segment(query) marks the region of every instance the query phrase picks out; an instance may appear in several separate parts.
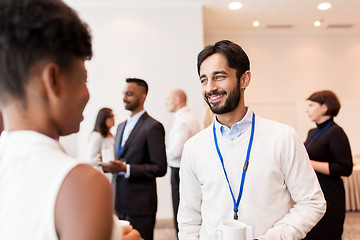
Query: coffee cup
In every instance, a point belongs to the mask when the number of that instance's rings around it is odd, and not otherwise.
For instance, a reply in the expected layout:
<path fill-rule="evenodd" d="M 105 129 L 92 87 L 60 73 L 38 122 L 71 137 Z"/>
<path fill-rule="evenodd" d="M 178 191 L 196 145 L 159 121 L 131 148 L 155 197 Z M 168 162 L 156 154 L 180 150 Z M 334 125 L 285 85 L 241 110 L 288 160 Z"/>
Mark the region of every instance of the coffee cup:
<path fill-rule="evenodd" d="M 245 223 L 235 220 L 227 220 L 229 221 L 224 221 L 219 223 L 218 228 L 216 228 L 215 233 L 215 239 L 220 240 L 246 240 L 247 232 L 247 226 Z"/>
<path fill-rule="evenodd" d="M 130 224 L 130 222 L 125 220 L 118 220 L 116 216 L 116 219 L 114 216 L 114 222 L 113 226 L 112 237 L 111 239 L 121 239 L 122 233 L 122 228 L 126 226 L 129 226 Z"/>
<path fill-rule="evenodd" d="M 110 148 L 105 148 L 101 150 L 102 157 L 102 161 L 103 163 L 107 163 L 111 160 L 114 160 L 114 151 Z"/>
<path fill-rule="evenodd" d="M 118 225 L 122 227 L 127 226 L 131 225 L 130 224 L 130 222 L 126 220 L 118 220 Z"/>

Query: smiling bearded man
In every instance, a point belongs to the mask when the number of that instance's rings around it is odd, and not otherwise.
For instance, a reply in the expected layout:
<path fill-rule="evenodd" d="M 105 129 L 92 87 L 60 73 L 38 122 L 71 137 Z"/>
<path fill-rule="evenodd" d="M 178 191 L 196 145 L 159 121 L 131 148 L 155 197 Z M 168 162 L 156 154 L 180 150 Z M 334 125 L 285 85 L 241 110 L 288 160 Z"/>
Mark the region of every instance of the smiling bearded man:
<path fill-rule="evenodd" d="M 213 124 L 197 134 L 186 142 L 182 156 L 180 170 L 180 204 L 178 213 L 179 233 L 180 240 L 206 240 L 213 239 L 215 230 L 221 222 L 234 219 L 252 226 L 254 238 L 268 240 L 287 239 L 291 240 L 302 239 L 319 220 L 323 215 L 326 207 L 325 200 L 303 144 L 294 129 L 286 125 L 260 117 L 253 112 L 250 107 L 245 106 L 244 93 L 250 82 L 251 76 L 249 59 L 241 47 L 225 39 L 212 46 L 208 46 L 198 54 L 198 70 L 203 97 L 216 115 Z M 296 203 L 292 208 L 292 198 Z"/>

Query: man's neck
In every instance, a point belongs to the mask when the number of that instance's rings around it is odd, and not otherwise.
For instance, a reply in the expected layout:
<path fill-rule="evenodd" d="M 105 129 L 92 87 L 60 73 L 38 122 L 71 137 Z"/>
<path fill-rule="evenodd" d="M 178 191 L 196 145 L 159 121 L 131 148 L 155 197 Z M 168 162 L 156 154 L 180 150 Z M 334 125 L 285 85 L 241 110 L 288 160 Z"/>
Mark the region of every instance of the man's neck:
<path fill-rule="evenodd" d="M 176 111 L 174 112 L 176 112 L 185 107 L 187 106 L 183 104 L 182 105 L 178 105 L 176 108 Z"/>
<path fill-rule="evenodd" d="M 135 110 L 131 111 L 130 115 L 131 117 L 135 115 L 145 109 L 142 107 L 141 107 Z"/>
<path fill-rule="evenodd" d="M 247 111 L 247 110 L 244 105 L 239 104 L 239 105 L 237 108 L 230 112 L 222 114 L 216 114 L 216 117 L 219 123 L 228 127 L 231 128 L 232 125 L 238 122 L 243 119 Z"/>

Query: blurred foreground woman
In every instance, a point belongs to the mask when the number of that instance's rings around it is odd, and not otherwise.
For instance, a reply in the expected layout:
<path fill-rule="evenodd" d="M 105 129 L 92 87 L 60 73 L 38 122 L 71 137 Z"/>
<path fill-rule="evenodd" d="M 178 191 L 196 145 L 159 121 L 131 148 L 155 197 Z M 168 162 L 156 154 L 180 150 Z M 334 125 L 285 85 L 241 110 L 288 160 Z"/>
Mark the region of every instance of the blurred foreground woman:
<path fill-rule="evenodd" d="M 112 238 L 113 222 L 113 210 L 111 188 L 109 183 L 103 175 L 87 164 L 83 164 L 66 154 L 58 142 L 59 137 L 77 132 L 83 117 L 82 113 L 90 96 L 86 85 L 87 73 L 83 61 L 90 59 L 92 55 L 91 38 L 87 27 L 72 9 L 59 0 L 0 0 L 0 105 L 5 128 L 0 140 L 0 240 L 17 240 L 32 239 L 41 240 L 70 239 L 85 240 L 103 240 Z M 129 227 L 124 229 L 124 239 L 140 239 L 138 232 Z"/>

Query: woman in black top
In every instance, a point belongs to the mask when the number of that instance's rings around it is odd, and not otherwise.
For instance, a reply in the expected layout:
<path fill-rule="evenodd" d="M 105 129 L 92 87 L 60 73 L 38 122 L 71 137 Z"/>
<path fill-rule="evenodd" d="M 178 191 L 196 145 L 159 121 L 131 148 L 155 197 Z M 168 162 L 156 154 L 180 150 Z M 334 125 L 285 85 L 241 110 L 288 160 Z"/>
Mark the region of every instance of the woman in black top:
<path fill-rule="evenodd" d="M 308 152 L 311 163 L 316 173 L 327 203 L 327 209 L 325 215 L 311 231 L 307 235 L 305 239 L 319 240 L 323 239 L 330 240 L 340 240 L 343 232 L 343 225 L 345 217 L 345 192 L 341 176 L 349 176 L 352 172 L 353 163 L 351 151 L 348 139 L 343 129 L 332 120 L 338 114 L 340 107 L 340 102 L 334 93 L 330 91 L 320 91 L 312 94 L 308 99 L 308 105 L 306 112 L 311 120 L 316 123 L 317 127 L 309 131 L 305 145 Z"/>

